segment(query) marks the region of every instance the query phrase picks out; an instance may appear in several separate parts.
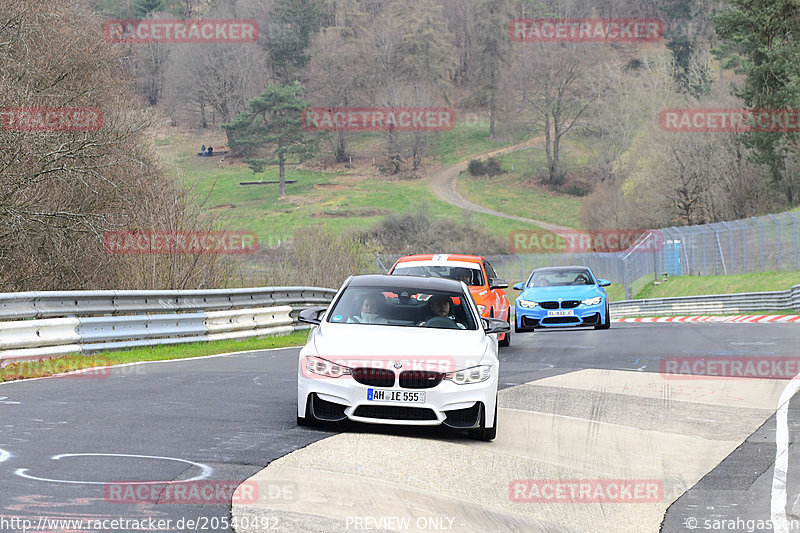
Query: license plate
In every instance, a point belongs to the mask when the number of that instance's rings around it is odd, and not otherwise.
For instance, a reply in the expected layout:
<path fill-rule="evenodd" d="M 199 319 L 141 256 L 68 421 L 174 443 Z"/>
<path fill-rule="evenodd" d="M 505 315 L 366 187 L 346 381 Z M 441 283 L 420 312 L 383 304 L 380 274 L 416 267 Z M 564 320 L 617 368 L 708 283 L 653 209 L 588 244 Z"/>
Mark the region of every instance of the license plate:
<path fill-rule="evenodd" d="M 367 391 L 367 401 L 379 401 L 401 403 L 425 403 L 425 392 L 415 392 L 395 390 L 386 390 L 369 388 Z"/>
<path fill-rule="evenodd" d="M 572 310 L 551 310 L 549 311 L 548 312 L 548 317 L 557 317 L 574 316 L 574 311 Z"/>

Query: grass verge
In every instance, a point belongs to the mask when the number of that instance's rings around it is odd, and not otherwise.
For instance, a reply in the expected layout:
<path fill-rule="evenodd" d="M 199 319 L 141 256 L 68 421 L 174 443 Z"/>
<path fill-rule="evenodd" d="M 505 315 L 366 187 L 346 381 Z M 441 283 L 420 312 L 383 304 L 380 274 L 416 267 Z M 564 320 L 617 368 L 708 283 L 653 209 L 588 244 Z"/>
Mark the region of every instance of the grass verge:
<path fill-rule="evenodd" d="M 13 363 L 0 369 L 0 382 L 48 376 L 80 369 L 106 366 L 143 361 L 156 361 L 188 358 L 233 352 L 299 346 L 305 343 L 309 331 L 298 331 L 287 335 L 270 337 L 167 345 L 152 346 L 119 351 L 100 352 L 86 355 L 77 353 L 55 358 Z M 99 371 L 90 377 L 101 377 L 111 375 L 106 371 Z"/>
<path fill-rule="evenodd" d="M 656 286 L 651 282 L 636 294 L 636 299 L 685 296 L 708 295 L 772 291 L 784 291 L 800 283 L 800 271 L 773 271 L 719 276 L 688 276 L 672 277 Z"/>

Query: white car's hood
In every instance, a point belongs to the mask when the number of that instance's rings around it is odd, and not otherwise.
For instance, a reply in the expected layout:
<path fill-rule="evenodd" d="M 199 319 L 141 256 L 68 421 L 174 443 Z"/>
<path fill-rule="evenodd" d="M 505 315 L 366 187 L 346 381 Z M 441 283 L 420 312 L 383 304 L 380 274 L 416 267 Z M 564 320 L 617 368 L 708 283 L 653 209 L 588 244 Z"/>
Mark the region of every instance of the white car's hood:
<path fill-rule="evenodd" d="M 341 324 L 323 323 L 322 327 L 318 328 L 313 337 L 316 355 L 326 358 L 333 358 L 344 362 L 349 358 L 362 361 L 391 361 L 414 363 L 431 361 L 446 362 L 454 366 L 453 370 L 459 369 L 478 364 L 486 353 L 489 343 L 493 341 L 481 330 L 472 331 L 398 326 Z"/>

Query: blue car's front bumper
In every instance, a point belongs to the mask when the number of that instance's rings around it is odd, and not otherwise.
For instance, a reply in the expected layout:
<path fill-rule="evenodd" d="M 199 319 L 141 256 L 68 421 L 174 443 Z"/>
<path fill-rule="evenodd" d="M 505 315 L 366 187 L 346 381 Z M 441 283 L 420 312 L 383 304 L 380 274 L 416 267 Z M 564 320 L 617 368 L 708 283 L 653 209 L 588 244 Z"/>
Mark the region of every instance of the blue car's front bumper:
<path fill-rule="evenodd" d="M 518 303 L 515 307 L 516 311 L 516 332 L 532 331 L 536 328 L 549 327 L 592 326 L 599 325 L 607 322 L 605 301 L 601 301 L 598 305 L 586 305 L 582 304 L 575 308 L 568 310 L 572 312 L 572 316 L 551 316 L 556 313 L 562 313 L 566 310 L 559 309 L 549 310 L 541 307 L 529 308 L 521 307 Z"/>

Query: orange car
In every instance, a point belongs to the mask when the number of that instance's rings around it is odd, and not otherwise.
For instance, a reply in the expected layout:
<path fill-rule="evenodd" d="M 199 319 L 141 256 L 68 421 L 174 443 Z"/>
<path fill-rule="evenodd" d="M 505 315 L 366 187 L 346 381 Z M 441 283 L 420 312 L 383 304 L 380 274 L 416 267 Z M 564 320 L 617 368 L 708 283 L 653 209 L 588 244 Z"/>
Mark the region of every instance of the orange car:
<path fill-rule="evenodd" d="M 448 278 L 462 281 L 468 286 L 482 317 L 497 318 L 510 322 L 510 305 L 504 289 L 508 287 L 507 282 L 499 277 L 486 259 L 481 256 L 448 254 L 426 254 L 424 255 L 409 255 L 401 257 L 389 270 L 389 274 Z M 502 334 L 498 334 L 498 341 L 501 346 L 510 346 L 511 332 Z"/>

